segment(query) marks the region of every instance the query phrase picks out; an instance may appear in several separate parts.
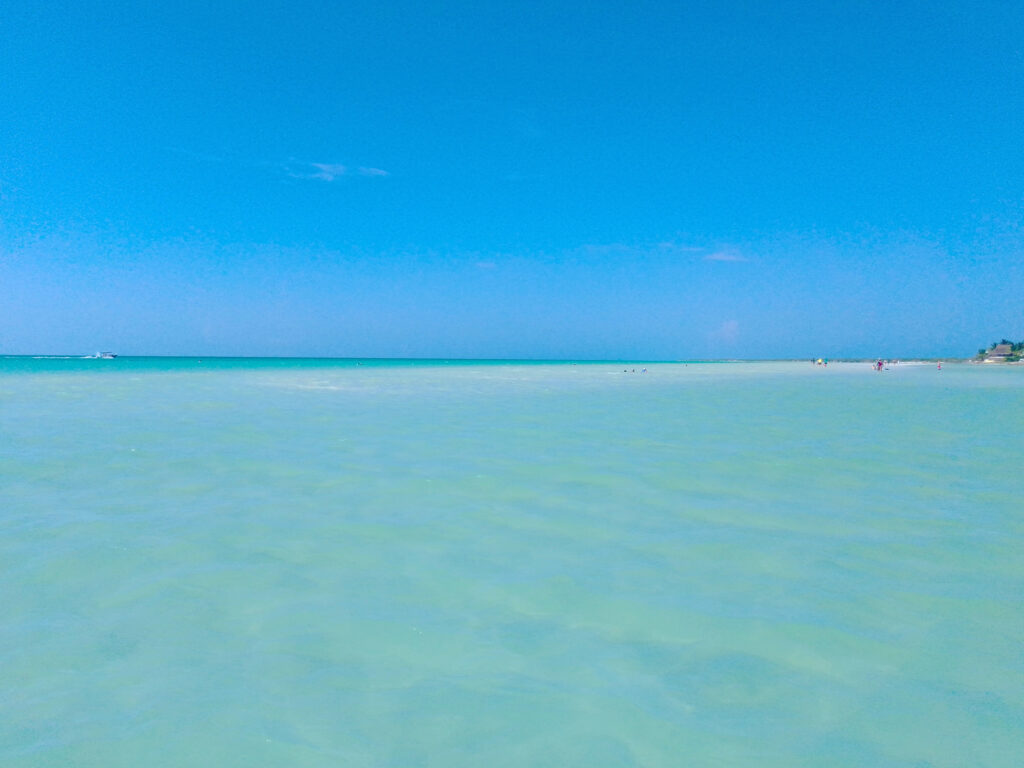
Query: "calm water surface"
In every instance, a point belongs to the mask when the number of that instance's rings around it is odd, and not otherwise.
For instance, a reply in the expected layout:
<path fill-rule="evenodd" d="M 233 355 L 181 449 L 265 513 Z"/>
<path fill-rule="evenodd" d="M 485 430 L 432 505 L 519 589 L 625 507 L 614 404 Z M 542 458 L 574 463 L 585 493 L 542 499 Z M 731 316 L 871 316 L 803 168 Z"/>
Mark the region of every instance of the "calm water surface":
<path fill-rule="evenodd" d="M 905 365 L 877 374 L 866 364 L 816 367 L 807 363 L 687 364 L 496 364 L 217 360 L 6 360 L 0 361 L 0 757 L 3 766 L 440 766 L 1019 766 L 1024 749 L 1024 508 L 1019 470 L 1024 450 L 1024 368 Z"/>

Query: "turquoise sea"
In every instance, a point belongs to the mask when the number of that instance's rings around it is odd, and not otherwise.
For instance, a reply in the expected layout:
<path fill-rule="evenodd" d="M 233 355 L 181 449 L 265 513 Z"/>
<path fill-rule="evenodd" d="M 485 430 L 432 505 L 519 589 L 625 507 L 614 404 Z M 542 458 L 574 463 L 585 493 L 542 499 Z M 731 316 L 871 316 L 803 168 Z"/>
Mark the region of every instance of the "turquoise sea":
<path fill-rule="evenodd" d="M 1024 761 L 1024 367 L 905 365 L 874 373 L 868 364 L 752 363 L 557 363 L 119 358 L 115 360 L 2 358 L 0 366 L 0 764 L 7 767 L 270 766 L 310 767 L 518 766 L 786 766 L 1020 766 Z"/>

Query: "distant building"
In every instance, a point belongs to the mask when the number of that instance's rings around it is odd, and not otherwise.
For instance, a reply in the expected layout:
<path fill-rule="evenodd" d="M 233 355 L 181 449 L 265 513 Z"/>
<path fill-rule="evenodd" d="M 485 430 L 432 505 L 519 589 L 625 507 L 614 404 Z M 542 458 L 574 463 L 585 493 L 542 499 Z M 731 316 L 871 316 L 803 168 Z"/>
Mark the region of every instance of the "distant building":
<path fill-rule="evenodd" d="M 1012 345 L 1003 343 L 997 345 L 986 353 L 986 361 L 1005 361 L 1007 357 L 1012 354 Z"/>

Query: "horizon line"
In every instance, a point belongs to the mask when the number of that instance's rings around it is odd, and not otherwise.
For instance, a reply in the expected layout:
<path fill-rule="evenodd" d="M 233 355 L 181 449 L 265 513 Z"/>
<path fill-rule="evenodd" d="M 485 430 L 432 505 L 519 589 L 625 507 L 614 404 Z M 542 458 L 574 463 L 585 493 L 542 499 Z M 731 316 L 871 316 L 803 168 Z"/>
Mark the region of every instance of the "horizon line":
<path fill-rule="evenodd" d="M 879 360 L 895 360 L 911 362 L 964 361 L 975 358 L 951 355 L 939 356 L 913 356 L 827 357 L 823 356 L 727 358 L 643 358 L 529 357 L 469 357 L 447 356 L 366 356 L 302 355 L 145 354 L 117 354 L 113 359 L 159 359 L 258 360 L 326 360 L 349 361 L 419 361 L 476 362 L 623 363 L 712 363 L 735 362 L 804 362 L 822 359 L 832 362 L 863 362 Z M 22 358 L 33 359 L 98 359 L 91 355 L 50 353 L 28 353 L 16 354 L 0 353 L 0 359 Z"/>

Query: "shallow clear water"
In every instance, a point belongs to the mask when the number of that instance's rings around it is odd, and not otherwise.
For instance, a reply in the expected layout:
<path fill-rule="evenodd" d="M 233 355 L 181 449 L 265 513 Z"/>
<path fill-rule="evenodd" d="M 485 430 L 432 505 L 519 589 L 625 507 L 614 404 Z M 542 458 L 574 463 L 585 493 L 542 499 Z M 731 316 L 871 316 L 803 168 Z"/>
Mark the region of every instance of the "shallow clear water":
<path fill-rule="evenodd" d="M 4 766 L 916 766 L 1016 766 L 1024 752 L 1024 509 L 1018 472 L 1024 451 L 1024 368 L 903 365 L 879 374 L 862 365 L 771 364 L 642 364 L 474 365 L 337 361 L 35 360 L 0 358 L 0 757 Z"/>

